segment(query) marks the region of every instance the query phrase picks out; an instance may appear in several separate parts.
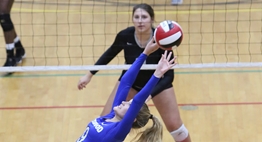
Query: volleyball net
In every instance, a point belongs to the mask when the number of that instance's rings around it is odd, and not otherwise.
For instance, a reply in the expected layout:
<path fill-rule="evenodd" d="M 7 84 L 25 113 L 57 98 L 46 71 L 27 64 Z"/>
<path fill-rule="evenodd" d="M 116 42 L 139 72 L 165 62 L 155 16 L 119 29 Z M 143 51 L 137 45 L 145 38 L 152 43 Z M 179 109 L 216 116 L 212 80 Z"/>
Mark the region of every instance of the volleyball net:
<path fill-rule="evenodd" d="M 0 67 L 0 72 L 15 71 L 15 72 L 34 71 L 59 71 L 82 70 L 118 70 L 130 68 L 130 65 L 124 65 L 124 55 L 121 51 L 108 65 L 96 66 L 92 66 L 103 53 L 112 44 L 117 33 L 128 26 L 132 26 L 132 9 L 134 5 L 144 2 L 150 4 L 154 9 L 156 18 L 155 26 L 164 20 L 172 20 L 178 22 L 183 29 L 184 37 L 181 45 L 174 50 L 178 63 L 174 68 L 209 68 L 262 67 L 262 3 L 260 0 L 246 1 L 240 0 L 236 1 L 232 0 L 192 1 L 194 0 L 184 1 L 183 5 L 172 6 L 170 0 L 159 1 L 155 0 L 137 1 L 127 0 L 93 0 L 24 0 L 15 2 L 12 9 L 11 16 L 17 33 L 20 37 L 23 44 L 26 50 L 26 58 L 21 66 L 13 67 Z M 3 65 L 6 58 L 4 38 L 2 32 L 0 35 L 0 61 Z M 144 65 L 141 69 L 154 69 L 157 65 Z"/>

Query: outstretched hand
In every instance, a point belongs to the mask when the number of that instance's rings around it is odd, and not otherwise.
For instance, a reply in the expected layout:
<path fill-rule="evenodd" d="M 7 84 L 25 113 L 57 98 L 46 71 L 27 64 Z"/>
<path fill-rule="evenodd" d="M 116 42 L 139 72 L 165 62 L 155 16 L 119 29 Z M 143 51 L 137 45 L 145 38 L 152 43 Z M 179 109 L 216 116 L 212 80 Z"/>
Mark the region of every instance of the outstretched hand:
<path fill-rule="evenodd" d="M 155 76 L 160 78 L 163 74 L 164 74 L 170 69 L 177 64 L 175 62 L 176 58 L 175 56 L 174 58 L 170 60 L 171 56 L 172 56 L 172 52 L 168 52 L 170 53 L 167 55 L 167 51 L 165 51 L 164 55 L 163 53 L 161 59 L 159 61 L 156 69 L 154 74 Z"/>
<path fill-rule="evenodd" d="M 152 53 L 158 49 L 159 47 L 159 46 L 154 40 L 154 38 L 152 38 L 148 43 L 145 48 L 145 49 L 143 53 L 147 55 L 151 54 Z"/>
<path fill-rule="evenodd" d="M 86 86 L 90 81 L 92 77 L 92 75 L 91 74 L 87 74 L 82 77 L 80 79 L 77 86 L 79 90 L 81 90 L 85 88 Z"/>

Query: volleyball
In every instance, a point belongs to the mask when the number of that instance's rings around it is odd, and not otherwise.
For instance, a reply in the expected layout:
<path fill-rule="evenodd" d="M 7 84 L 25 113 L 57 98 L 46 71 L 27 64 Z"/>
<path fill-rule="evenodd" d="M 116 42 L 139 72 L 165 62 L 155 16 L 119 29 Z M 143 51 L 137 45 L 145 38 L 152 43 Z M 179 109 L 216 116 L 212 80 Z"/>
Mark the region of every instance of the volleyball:
<path fill-rule="evenodd" d="M 164 20 L 166 21 L 162 21 L 156 28 L 154 32 L 154 38 L 158 45 L 164 49 L 169 50 L 171 50 L 173 46 L 174 47 L 178 47 L 181 43 L 183 38 L 183 32 L 181 27 L 177 22 L 169 20 Z"/>

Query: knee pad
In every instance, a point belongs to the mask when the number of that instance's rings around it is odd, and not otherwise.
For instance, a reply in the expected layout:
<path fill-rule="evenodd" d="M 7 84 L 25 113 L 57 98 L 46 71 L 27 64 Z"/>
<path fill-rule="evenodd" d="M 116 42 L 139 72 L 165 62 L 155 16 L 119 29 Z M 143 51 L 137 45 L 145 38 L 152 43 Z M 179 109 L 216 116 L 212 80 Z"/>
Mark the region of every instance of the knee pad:
<path fill-rule="evenodd" d="M 182 141 L 188 137 L 188 131 L 186 127 L 184 125 L 183 123 L 182 126 L 176 130 L 172 132 L 169 133 L 172 135 L 176 142 L 178 142 Z"/>
<path fill-rule="evenodd" d="M 12 21 L 10 17 L 10 14 L 0 14 L 0 23 L 4 32 L 6 32 L 11 31 L 14 27 Z"/>

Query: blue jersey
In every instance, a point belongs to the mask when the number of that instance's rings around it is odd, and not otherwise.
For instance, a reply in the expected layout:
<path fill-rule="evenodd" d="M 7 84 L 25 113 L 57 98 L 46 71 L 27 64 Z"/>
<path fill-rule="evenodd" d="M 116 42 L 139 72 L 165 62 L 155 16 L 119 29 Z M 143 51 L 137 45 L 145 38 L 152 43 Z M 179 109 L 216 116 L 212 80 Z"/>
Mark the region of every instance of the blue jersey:
<path fill-rule="evenodd" d="M 132 102 L 130 106 L 122 120 L 118 122 L 108 122 L 105 120 L 113 118 L 115 114 L 113 110 L 114 107 L 119 105 L 124 101 L 125 101 L 129 91 L 132 86 L 141 67 L 147 57 L 147 55 L 143 54 L 141 54 L 132 65 L 129 69 L 124 75 L 121 80 L 114 100 L 111 112 L 108 115 L 100 117 L 94 120 L 88 124 L 84 133 L 77 141 L 78 142 L 123 142 L 130 131 L 132 127 L 132 125 L 138 113 L 148 97 L 153 88 L 157 83 L 160 79 L 153 75 L 143 89 L 134 97 Z"/>

